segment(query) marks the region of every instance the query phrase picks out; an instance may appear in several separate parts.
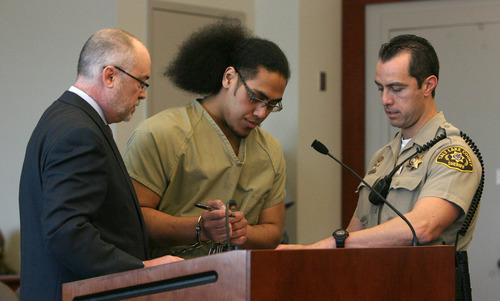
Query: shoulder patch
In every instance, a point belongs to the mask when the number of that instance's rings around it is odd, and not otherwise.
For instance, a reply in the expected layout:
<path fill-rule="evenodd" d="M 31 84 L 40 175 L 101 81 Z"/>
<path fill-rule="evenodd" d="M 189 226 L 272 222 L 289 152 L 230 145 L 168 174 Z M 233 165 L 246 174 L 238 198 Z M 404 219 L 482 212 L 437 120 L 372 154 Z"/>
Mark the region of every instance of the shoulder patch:
<path fill-rule="evenodd" d="M 462 147 L 458 146 L 450 146 L 440 152 L 436 159 L 436 163 L 445 165 L 450 168 L 458 170 L 462 172 L 473 172 L 473 163 L 470 155 L 467 150 Z"/>

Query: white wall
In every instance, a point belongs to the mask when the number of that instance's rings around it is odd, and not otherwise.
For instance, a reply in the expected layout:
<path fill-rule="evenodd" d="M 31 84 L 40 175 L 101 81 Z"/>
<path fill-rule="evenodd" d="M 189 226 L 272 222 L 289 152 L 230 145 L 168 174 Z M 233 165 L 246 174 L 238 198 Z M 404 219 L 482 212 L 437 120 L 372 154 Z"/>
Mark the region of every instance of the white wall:
<path fill-rule="evenodd" d="M 334 154 L 340 154 L 340 81 L 341 1 L 301 0 L 252 1 L 242 0 L 227 1 L 223 0 L 186 0 L 173 2 L 242 11 L 247 14 L 247 25 L 255 30 L 257 34 L 274 41 L 282 47 L 290 60 L 293 75 L 285 93 L 284 110 L 269 117 L 263 127 L 282 141 L 288 165 L 288 180 L 287 187 L 291 201 L 295 201 L 296 205 L 287 219 L 287 227 L 291 227 L 294 240 L 300 243 L 308 243 L 330 235 L 333 229 L 340 225 L 340 170 L 333 162 L 313 151 L 310 145 L 315 138 L 321 139 Z M 100 28 L 109 27 L 119 27 L 129 31 L 147 44 L 147 0 L 44 0 L 0 0 L 0 92 L 3 107 L 0 111 L 0 140 L 2 144 L 0 162 L 0 227 L 7 241 L 7 259 L 11 267 L 19 271 L 19 233 L 18 184 L 27 141 L 42 112 L 74 82 L 79 51 L 88 37 Z M 132 130 L 146 115 L 143 106 L 139 106 L 131 122 L 116 124 L 114 130 L 118 145 L 123 148 Z M 317 75 L 319 71 L 327 72 L 327 92 L 317 91 Z"/>

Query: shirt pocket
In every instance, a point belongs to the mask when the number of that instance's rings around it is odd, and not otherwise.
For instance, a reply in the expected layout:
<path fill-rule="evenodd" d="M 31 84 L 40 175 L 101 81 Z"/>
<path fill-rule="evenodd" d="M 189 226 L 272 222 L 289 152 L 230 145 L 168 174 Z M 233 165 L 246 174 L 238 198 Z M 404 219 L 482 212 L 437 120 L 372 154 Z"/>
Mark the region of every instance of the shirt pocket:
<path fill-rule="evenodd" d="M 391 183 L 387 197 L 387 201 L 389 202 L 404 214 L 412 210 L 415 204 L 419 197 L 420 191 L 421 190 L 422 176 L 414 175 L 398 175 L 392 179 Z"/>
<path fill-rule="evenodd" d="M 400 189 L 404 189 L 410 191 L 415 191 L 422 181 L 422 176 L 418 175 L 398 175 L 397 177 L 393 177 L 392 182 L 391 180 L 390 190 Z"/>
<path fill-rule="evenodd" d="M 370 175 L 366 175 L 363 180 L 369 185 L 370 185 L 372 188 L 375 183 L 380 177 L 378 175 L 374 174 L 368 174 Z M 358 193 L 364 190 L 363 188 L 368 189 L 370 192 L 371 190 L 371 189 L 367 187 L 367 185 L 363 182 L 361 182 L 358 186 L 356 190 L 356 193 Z"/>

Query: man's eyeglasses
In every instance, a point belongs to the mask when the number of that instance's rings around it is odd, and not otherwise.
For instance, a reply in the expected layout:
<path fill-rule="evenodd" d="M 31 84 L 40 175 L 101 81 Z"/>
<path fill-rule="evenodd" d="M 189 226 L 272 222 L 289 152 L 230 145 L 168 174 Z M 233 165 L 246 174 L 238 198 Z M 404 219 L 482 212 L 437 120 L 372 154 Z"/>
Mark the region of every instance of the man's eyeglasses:
<path fill-rule="evenodd" d="M 267 111 L 270 112 L 278 112 L 282 110 L 283 108 L 281 101 L 278 101 L 274 104 L 268 102 L 270 101 L 263 100 L 256 98 L 251 90 L 250 90 L 241 74 L 236 70 L 244 86 L 249 97 L 251 102 L 258 103 L 260 107 L 266 107 Z"/>
<path fill-rule="evenodd" d="M 141 80 L 136 77 L 125 71 L 121 68 L 117 66 L 113 66 L 113 67 L 129 76 L 134 79 L 138 81 L 139 82 L 141 86 L 141 90 L 144 91 L 149 87 L 149 84 Z"/>

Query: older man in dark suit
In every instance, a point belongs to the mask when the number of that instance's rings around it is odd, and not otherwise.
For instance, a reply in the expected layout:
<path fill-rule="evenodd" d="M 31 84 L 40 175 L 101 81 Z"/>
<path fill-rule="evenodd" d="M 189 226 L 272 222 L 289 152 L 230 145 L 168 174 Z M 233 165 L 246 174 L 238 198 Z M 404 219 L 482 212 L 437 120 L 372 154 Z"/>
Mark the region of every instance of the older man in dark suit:
<path fill-rule="evenodd" d="M 124 31 L 115 29 L 104 29 L 91 36 L 82 49 L 78 63 L 77 82 L 46 110 L 35 129 L 28 144 L 21 177 L 19 198 L 21 222 L 21 299 L 26 300 L 59 300 L 62 296 L 62 284 L 71 281 L 181 260 L 180 258 L 169 256 L 147 261 L 147 232 L 135 192 L 109 128 L 109 124 L 129 120 L 140 101 L 146 97 L 147 80 L 150 75 L 151 60 L 146 47 L 137 39 Z"/>

